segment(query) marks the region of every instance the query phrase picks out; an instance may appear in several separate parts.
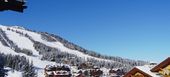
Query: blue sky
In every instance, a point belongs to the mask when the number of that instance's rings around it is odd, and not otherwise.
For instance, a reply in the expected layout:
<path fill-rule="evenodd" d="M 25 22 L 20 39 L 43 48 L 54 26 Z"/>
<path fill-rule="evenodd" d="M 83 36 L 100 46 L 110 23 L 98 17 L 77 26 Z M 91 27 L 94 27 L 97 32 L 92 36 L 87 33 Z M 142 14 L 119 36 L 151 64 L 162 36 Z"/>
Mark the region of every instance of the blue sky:
<path fill-rule="evenodd" d="M 15 12 L 10 11 L 0 12 L 0 24 L 7 25 L 18 25 L 26 27 L 33 30 L 44 31 L 59 35 L 66 39 L 79 45 L 90 50 L 93 50 L 100 53 L 108 55 L 117 56 L 133 59 L 148 60 L 159 62 L 170 56 L 170 8 L 170 0 L 51 0 L 49 3 L 49 0 L 27 0 L 27 5 L 28 7 L 23 14 Z"/>

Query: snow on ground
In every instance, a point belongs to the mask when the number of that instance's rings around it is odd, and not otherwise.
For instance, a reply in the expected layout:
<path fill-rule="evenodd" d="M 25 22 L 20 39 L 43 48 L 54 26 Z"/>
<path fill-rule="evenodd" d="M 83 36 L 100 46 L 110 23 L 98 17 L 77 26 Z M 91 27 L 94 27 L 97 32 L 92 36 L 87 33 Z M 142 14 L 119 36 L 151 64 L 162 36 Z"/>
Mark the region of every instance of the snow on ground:
<path fill-rule="evenodd" d="M 64 46 L 62 43 L 58 42 L 49 42 L 45 40 L 42 39 L 40 34 L 26 30 L 22 28 L 19 28 L 15 26 L 13 27 L 8 27 L 11 29 L 19 31 L 25 34 L 27 34 L 32 37 L 33 40 L 38 41 L 48 46 L 56 48 L 61 50 L 61 51 L 76 55 L 85 59 L 86 61 L 88 57 L 89 58 L 93 58 L 97 60 L 102 61 L 115 62 L 111 60 L 102 59 L 95 57 L 93 57 L 89 55 L 83 53 L 79 51 L 70 49 Z M 17 35 L 18 34 L 5 30 L 8 28 L 5 26 L 0 26 L 2 28 L 4 28 L 2 29 L 7 31 L 5 32 L 7 33 L 9 38 L 12 38 L 9 40 L 13 40 L 18 46 L 19 44 L 19 47 L 24 48 L 28 48 L 33 51 L 34 55 L 38 55 L 38 51 L 37 53 L 36 51 L 33 47 L 33 43 L 27 38 L 23 37 L 20 37 L 19 34 Z M 23 41 L 24 43 L 25 41 L 29 42 L 27 44 L 25 43 L 24 45 Z"/>
<path fill-rule="evenodd" d="M 109 69 L 102 67 L 104 68 L 99 69 L 103 71 L 103 75 L 108 76 L 109 74 Z"/>
<path fill-rule="evenodd" d="M 0 42 L 0 53 L 9 54 L 16 55 L 16 52 L 14 51 L 10 48 L 5 46 Z"/>
<path fill-rule="evenodd" d="M 27 38 L 23 36 L 21 36 L 21 35 L 16 33 L 6 29 L 8 28 L 6 27 L 2 27 L 3 31 L 5 31 L 6 34 L 8 38 L 16 44 L 19 48 L 23 49 L 27 49 L 32 51 L 34 56 L 35 54 L 36 56 L 40 54 L 35 50 L 33 46 L 33 42 Z"/>
<path fill-rule="evenodd" d="M 42 69 L 40 70 L 38 70 L 37 75 L 39 77 L 45 77 L 44 70 Z"/>
<path fill-rule="evenodd" d="M 6 42 L 9 47 L 10 45 L 8 41 L 7 43 L 7 41 L 3 36 L 1 33 L 0 35 L 5 42 Z"/>
<path fill-rule="evenodd" d="M 33 61 L 33 65 L 38 68 L 42 68 L 42 69 L 47 65 L 55 64 L 55 62 L 45 61 L 43 61 L 37 57 L 29 56 L 25 54 L 21 53 L 17 53 L 11 49 L 2 45 L 1 41 L 0 43 L 0 53 L 8 54 L 17 55 L 24 56 L 28 59 L 31 61 L 29 62 Z"/>
<path fill-rule="evenodd" d="M 44 72 L 43 72 L 45 67 L 47 66 L 45 65 L 51 65 L 56 63 L 48 61 L 43 61 L 37 57 L 29 56 L 26 55 L 22 53 L 17 53 L 8 47 L 7 47 L 3 45 L 2 44 L 0 41 L 0 53 L 9 54 L 16 55 L 25 56 L 28 60 L 29 58 L 30 62 L 32 61 L 34 66 L 39 69 L 37 70 L 38 74 L 38 77 L 44 77 Z M 16 73 L 18 74 L 18 72 L 17 72 L 13 74 L 12 72 L 9 72 L 10 76 L 7 77 L 18 77 L 20 76 L 15 76 Z"/>
<path fill-rule="evenodd" d="M 8 70 L 7 75 L 6 77 L 22 77 L 22 72 L 21 72 L 14 70 L 10 69 L 12 68 L 7 67 L 4 69 Z"/>

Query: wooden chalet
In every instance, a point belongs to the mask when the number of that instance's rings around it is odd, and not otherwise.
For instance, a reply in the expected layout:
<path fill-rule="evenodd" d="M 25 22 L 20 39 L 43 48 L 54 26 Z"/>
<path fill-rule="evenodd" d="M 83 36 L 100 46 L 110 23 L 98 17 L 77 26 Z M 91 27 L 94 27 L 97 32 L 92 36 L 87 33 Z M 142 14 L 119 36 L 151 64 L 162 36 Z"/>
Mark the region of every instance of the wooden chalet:
<path fill-rule="evenodd" d="M 81 69 L 89 69 L 93 68 L 93 64 L 91 63 L 87 63 L 89 62 L 85 63 L 81 63 L 78 68 Z"/>
<path fill-rule="evenodd" d="M 71 73 L 70 68 L 69 68 L 66 66 L 48 66 L 50 65 L 46 66 L 44 70 L 45 70 L 45 77 L 71 77 Z"/>
<path fill-rule="evenodd" d="M 26 5 L 25 7 L 25 2 L 26 4 L 25 0 L 0 0 L 0 11 L 10 10 L 20 12 L 24 12 L 22 11 L 28 7 Z"/>
<path fill-rule="evenodd" d="M 75 77 L 84 77 L 86 76 L 82 73 L 78 73 L 80 74 Z"/>
<path fill-rule="evenodd" d="M 90 70 L 90 76 L 95 77 L 101 77 L 103 75 L 103 71 L 96 67 L 94 67 L 94 68 Z"/>
<path fill-rule="evenodd" d="M 118 77 L 117 72 L 117 70 L 111 69 L 109 71 L 109 76 L 114 77 Z"/>
<path fill-rule="evenodd" d="M 134 67 L 134 68 L 124 75 L 124 77 L 170 77 L 170 57 L 168 58 L 159 64 L 157 65 L 152 66 L 154 65 L 147 65 Z"/>

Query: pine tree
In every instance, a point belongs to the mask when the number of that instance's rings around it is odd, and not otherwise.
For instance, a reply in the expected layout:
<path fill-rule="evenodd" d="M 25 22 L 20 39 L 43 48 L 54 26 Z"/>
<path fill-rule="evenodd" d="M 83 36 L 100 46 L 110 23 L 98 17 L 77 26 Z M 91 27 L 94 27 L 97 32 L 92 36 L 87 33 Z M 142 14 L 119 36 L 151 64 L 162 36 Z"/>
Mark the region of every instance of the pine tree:
<path fill-rule="evenodd" d="M 30 63 L 32 64 L 25 65 L 24 68 L 24 72 L 22 73 L 22 77 L 36 77 L 35 68 L 33 66 L 33 62 Z"/>
<path fill-rule="evenodd" d="M 6 74 L 6 72 L 4 68 L 4 60 L 2 56 L 0 54 L 0 77 L 4 77 Z"/>

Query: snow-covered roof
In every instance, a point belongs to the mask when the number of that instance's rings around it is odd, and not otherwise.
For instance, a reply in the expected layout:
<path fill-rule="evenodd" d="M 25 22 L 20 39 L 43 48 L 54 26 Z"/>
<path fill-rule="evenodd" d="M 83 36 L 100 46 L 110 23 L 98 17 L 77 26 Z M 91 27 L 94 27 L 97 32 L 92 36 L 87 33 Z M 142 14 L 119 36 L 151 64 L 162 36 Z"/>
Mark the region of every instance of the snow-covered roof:
<path fill-rule="evenodd" d="M 47 72 L 46 73 L 46 74 L 51 75 L 69 75 L 71 73 L 67 71 L 49 71 Z"/>
<path fill-rule="evenodd" d="M 159 73 L 152 72 L 150 71 L 154 66 L 149 65 L 146 65 L 142 66 L 137 66 L 135 67 L 142 71 L 153 77 L 159 77 L 161 76 L 157 74 Z"/>

